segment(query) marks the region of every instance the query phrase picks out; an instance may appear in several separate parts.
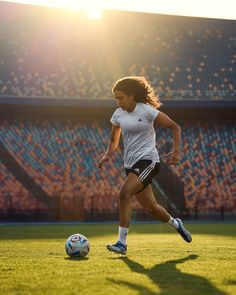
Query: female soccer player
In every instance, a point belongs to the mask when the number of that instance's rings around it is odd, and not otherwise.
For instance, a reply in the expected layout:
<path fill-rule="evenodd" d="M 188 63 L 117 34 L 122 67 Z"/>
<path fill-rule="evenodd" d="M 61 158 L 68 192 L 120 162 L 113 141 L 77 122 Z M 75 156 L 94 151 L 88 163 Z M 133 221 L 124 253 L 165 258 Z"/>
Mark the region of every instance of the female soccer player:
<path fill-rule="evenodd" d="M 153 194 L 152 189 L 150 184 L 159 171 L 160 165 L 159 155 L 156 148 L 156 133 L 154 128 L 157 124 L 171 129 L 173 133 L 174 146 L 172 151 L 166 155 L 169 165 L 176 165 L 180 159 L 180 154 L 181 128 L 165 114 L 157 109 L 161 104 L 158 97 L 156 97 L 152 88 L 144 77 L 134 76 L 119 79 L 115 84 L 112 91 L 119 106 L 113 114 L 111 119 L 112 127 L 111 137 L 106 152 L 99 162 L 97 167 L 101 168 L 105 162 L 109 162 L 112 155 L 118 146 L 121 133 L 122 134 L 124 149 L 124 165 L 127 177 L 122 186 L 119 193 L 119 228 L 118 241 L 114 244 L 107 245 L 107 249 L 113 252 L 125 255 L 127 251 L 126 238 L 128 233 L 132 210 L 130 199 L 134 194 L 141 204 L 154 218 L 170 225 L 177 230 L 185 241 L 189 243 L 192 241 L 191 235 L 184 227 L 182 221 L 178 218 L 174 218 L 161 206 L 157 202 Z"/>

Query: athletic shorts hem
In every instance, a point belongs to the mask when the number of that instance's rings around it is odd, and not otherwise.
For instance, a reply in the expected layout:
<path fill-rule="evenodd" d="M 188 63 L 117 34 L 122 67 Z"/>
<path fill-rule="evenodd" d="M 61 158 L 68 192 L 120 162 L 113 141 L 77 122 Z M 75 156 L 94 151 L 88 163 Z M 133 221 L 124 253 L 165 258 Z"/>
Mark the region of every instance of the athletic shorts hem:
<path fill-rule="evenodd" d="M 144 188 L 150 184 L 151 182 L 152 184 L 152 179 L 157 175 L 160 169 L 160 162 L 154 162 L 151 160 L 140 160 L 131 167 L 133 168 L 127 169 L 128 168 L 125 169 L 127 177 L 129 173 L 135 174 L 140 180 L 143 183 L 144 187 Z"/>

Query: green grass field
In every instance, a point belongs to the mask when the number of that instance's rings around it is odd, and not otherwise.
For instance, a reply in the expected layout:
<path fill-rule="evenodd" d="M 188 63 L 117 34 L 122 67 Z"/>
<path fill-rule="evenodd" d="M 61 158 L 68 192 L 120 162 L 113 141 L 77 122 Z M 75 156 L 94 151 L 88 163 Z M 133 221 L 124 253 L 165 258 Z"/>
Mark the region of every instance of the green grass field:
<path fill-rule="evenodd" d="M 236 294 L 236 224 L 190 224 L 186 226 L 193 233 L 193 241 L 190 245 L 183 241 L 177 233 L 166 225 L 160 224 L 135 224 L 131 225 L 128 237 L 128 256 L 119 256 L 106 250 L 104 245 L 117 240 L 117 225 L 111 224 L 96 224 L 78 225 L 37 225 L 15 226 L 0 226 L 1 249 L 0 254 L 0 294 L 89 294 L 119 295 L 140 294 L 182 295 L 209 294 L 215 295 Z M 81 260 L 68 258 L 63 247 L 67 236 L 78 232 L 86 235 L 90 241 L 91 247 L 89 255 Z"/>

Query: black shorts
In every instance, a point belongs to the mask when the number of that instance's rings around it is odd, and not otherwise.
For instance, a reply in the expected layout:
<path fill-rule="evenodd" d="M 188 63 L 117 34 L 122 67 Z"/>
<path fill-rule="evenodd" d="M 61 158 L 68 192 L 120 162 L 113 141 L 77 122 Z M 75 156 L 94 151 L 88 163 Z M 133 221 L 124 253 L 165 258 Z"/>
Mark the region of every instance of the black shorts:
<path fill-rule="evenodd" d="M 141 160 L 139 161 L 133 165 L 133 167 L 129 169 L 125 169 L 127 177 L 129 173 L 132 173 L 138 176 L 141 182 L 143 183 L 144 187 L 144 188 L 150 184 L 151 182 L 152 184 L 152 179 L 158 174 L 160 167 L 160 163 L 154 163 L 150 160 Z"/>

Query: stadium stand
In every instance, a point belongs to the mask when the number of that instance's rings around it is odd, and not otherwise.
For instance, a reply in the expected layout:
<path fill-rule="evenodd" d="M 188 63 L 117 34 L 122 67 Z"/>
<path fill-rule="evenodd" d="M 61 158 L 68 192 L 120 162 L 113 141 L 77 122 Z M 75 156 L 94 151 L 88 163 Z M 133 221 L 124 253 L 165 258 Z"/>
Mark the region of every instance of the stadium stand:
<path fill-rule="evenodd" d="M 119 167 L 121 167 L 121 160 L 115 161 L 115 165 L 107 171 L 97 171 L 96 166 L 96 162 L 99 156 L 103 153 L 107 138 L 107 128 L 103 128 L 95 122 L 83 122 L 78 121 L 74 123 L 68 119 L 66 122 L 59 120 L 35 120 L 37 121 L 15 119 L 12 121 L 5 121 L 1 128 L 1 141 L 9 152 L 14 156 L 16 160 L 28 174 L 42 189 L 49 197 L 60 197 L 67 198 L 67 205 L 72 204 L 74 196 L 84 198 L 84 202 L 85 210 L 90 212 L 93 203 L 93 211 L 114 211 L 114 206 L 117 206 L 117 195 L 122 176 Z M 14 186 L 13 191 L 9 185 L 5 186 L 3 182 L 1 193 L 5 195 L 7 190 L 10 195 L 17 191 L 17 197 L 20 194 L 29 195 L 19 186 Z M 11 178 L 11 183 L 15 182 Z M 27 207 L 26 202 L 26 209 L 32 209 Z"/>
<path fill-rule="evenodd" d="M 102 21 L 94 23 L 85 19 L 59 12 L 31 7 L 21 11 L 17 11 L 17 19 L 13 24 L 9 23 L 10 16 L 5 12 L 1 18 L 2 24 L 0 31 L 1 45 L 0 96 L 34 97 L 49 98 L 68 98 L 111 99 L 111 93 L 110 89 L 115 80 L 125 75 L 143 75 L 150 81 L 162 99 L 210 99 L 215 100 L 236 98 L 236 81 L 235 77 L 236 67 L 236 25 L 234 21 L 203 19 L 186 17 L 160 16 L 149 14 L 140 14 L 109 11 L 105 12 Z M 11 15 L 15 12 L 12 8 Z M 47 18 L 51 19 L 50 25 Z"/>
<path fill-rule="evenodd" d="M 0 163 L 1 174 L 0 179 L 0 193 L 1 197 L 0 200 L 0 204 L 1 220 L 13 220 L 16 215 L 18 220 L 22 219 L 23 220 L 34 220 L 37 214 L 37 211 L 43 211 L 41 212 L 47 211 L 47 207 L 42 204 L 38 199 L 33 197 L 22 184 L 15 178 L 13 174 L 10 173 L 2 163 Z"/>
<path fill-rule="evenodd" d="M 117 220 L 118 210 L 118 191 L 125 176 L 122 166 L 122 145 L 112 164 L 101 170 L 96 169 L 97 161 L 104 152 L 109 136 L 109 129 L 106 118 L 110 116 L 113 110 L 111 86 L 119 77 L 131 75 L 142 75 L 148 79 L 164 103 L 174 116 L 177 115 L 183 132 L 182 159 L 179 166 L 167 168 L 167 175 L 174 178 L 170 184 L 166 176 L 166 185 L 172 187 L 172 193 L 178 185 L 179 191 L 184 190 L 184 199 L 187 212 L 184 216 L 194 217 L 212 215 L 221 213 L 221 217 L 236 215 L 235 130 L 235 120 L 233 116 L 236 98 L 236 21 L 207 19 L 124 12 L 120 11 L 105 11 L 101 21 L 91 21 L 80 15 L 53 9 L 0 2 L 0 151 L 1 155 L 0 170 L 0 219 L 13 221 L 22 220 Z M 171 149 L 171 138 L 167 131 L 157 128 L 157 143 L 161 156 Z M 162 187 L 154 183 L 156 193 L 162 194 L 164 204 L 169 207 L 173 201 Z M 134 217 L 148 218 L 137 201 L 133 198 Z M 62 115 L 53 116 L 58 110 Z M 99 115 L 93 117 L 96 108 Z M 230 103 L 224 108 L 225 101 Z M 163 166 L 166 160 L 162 156 Z M 86 112 L 82 114 L 86 105 Z"/>
<path fill-rule="evenodd" d="M 78 119 L 74 121 L 70 119 L 45 119 L 39 118 L 35 120 L 19 118 L 4 120 L 1 126 L 1 142 L 25 171 L 42 189 L 51 198 L 61 199 L 68 210 L 73 210 L 74 198 L 83 198 L 87 219 L 93 214 L 107 218 L 117 215 L 117 195 L 124 176 L 120 151 L 114 159 L 114 164 L 108 165 L 106 169 L 97 169 L 96 165 L 99 158 L 103 153 L 108 141 L 108 128 L 104 122 Z M 235 179 L 236 175 L 234 160 L 235 136 L 234 138 L 235 123 L 229 122 L 216 122 L 210 123 L 206 121 L 185 121 L 181 123 L 183 131 L 183 157 L 180 165 L 172 168 L 174 173 L 184 182 L 186 204 L 188 212 L 193 215 L 197 207 L 200 213 L 206 213 L 215 212 L 224 206 L 225 212 L 236 212 Z M 3 178 L 1 182 L 0 193 L 4 198 L 0 201 L 1 210 L 7 211 L 10 207 L 28 211 L 45 208 L 45 204 L 40 204 L 34 196 L 28 192 L 26 183 L 22 186 L 2 164 Z M 166 130 L 157 129 L 158 146 L 161 156 L 170 149 L 171 138 L 166 135 Z M 134 198 L 133 203 L 134 210 L 141 211 L 141 206 Z"/>
<path fill-rule="evenodd" d="M 236 199 L 236 191 L 235 182 L 236 178 L 235 161 L 235 124 L 229 121 L 221 122 L 217 121 L 211 122 L 199 121 L 182 122 L 182 129 L 183 137 L 181 165 L 172 168 L 177 175 L 184 180 L 185 188 L 185 193 L 187 208 L 193 213 L 197 208 L 201 213 L 215 211 L 223 206 L 225 211 L 235 211 Z M 160 140 L 160 152 L 169 142 L 164 134 L 160 133 L 162 136 Z"/>

